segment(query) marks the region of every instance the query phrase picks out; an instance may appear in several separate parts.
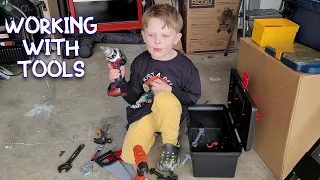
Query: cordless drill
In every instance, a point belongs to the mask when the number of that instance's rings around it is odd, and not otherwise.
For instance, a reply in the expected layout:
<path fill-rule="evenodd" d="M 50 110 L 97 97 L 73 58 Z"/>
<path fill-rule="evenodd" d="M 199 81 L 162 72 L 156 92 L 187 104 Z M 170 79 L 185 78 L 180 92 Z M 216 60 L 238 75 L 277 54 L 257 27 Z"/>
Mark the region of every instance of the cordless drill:
<path fill-rule="evenodd" d="M 137 168 L 137 177 L 136 175 L 135 180 L 147 180 L 148 164 L 148 162 L 146 154 L 141 145 L 135 145 L 133 149 L 135 161 Z"/>
<path fill-rule="evenodd" d="M 127 61 L 126 57 L 125 56 L 120 50 L 121 49 L 115 48 L 105 47 L 101 47 L 106 57 L 106 61 L 107 59 L 111 64 L 113 68 L 113 69 L 117 69 L 120 70 L 120 66 L 125 65 Z M 119 78 L 115 79 L 115 82 L 110 83 L 109 87 L 108 88 L 108 95 L 111 96 L 115 97 L 120 96 L 125 96 L 127 92 L 123 92 L 123 91 L 120 86 L 122 82 L 122 76 L 120 71 L 120 75 Z"/>

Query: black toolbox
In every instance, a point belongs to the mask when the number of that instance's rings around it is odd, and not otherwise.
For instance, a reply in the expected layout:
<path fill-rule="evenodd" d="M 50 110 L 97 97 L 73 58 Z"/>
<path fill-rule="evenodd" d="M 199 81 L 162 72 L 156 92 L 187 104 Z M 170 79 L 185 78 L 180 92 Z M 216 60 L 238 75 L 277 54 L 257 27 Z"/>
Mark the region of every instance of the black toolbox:
<path fill-rule="evenodd" d="M 260 116 L 257 111 L 257 108 L 247 89 L 248 80 L 248 76 L 242 80 L 236 69 L 231 69 L 228 98 L 228 106 L 221 104 L 198 104 L 188 107 L 187 123 L 190 152 L 192 158 L 193 174 L 194 177 L 234 177 L 237 165 L 238 158 L 242 152 L 242 148 L 246 151 L 251 150 L 254 131 L 255 126 L 255 122 Z M 197 141 L 197 135 L 201 138 Z M 203 133 L 200 137 L 199 132 Z"/>

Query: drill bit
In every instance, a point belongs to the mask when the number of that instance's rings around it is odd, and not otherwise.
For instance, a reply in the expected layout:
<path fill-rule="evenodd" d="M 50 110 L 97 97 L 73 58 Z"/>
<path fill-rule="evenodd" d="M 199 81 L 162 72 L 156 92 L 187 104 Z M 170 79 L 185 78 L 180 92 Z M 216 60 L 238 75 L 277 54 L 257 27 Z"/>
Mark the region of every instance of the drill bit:
<path fill-rule="evenodd" d="M 147 178 L 147 172 L 144 172 L 144 174 L 145 180 L 149 180 Z"/>

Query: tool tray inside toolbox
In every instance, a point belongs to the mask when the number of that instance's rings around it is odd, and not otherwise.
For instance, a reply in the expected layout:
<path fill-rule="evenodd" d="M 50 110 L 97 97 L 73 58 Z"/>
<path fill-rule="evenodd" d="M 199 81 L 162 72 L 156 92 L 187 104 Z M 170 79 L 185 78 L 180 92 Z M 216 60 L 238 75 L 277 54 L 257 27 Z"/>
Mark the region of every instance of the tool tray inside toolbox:
<path fill-rule="evenodd" d="M 196 123 L 192 121 L 189 124 L 189 132 L 188 130 L 190 148 L 192 152 L 235 152 L 242 151 L 238 143 L 234 143 L 238 140 L 237 139 L 236 135 L 233 129 L 230 128 L 232 125 L 228 123 L 229 113 L 227 107 L 224 105 L 199 105 L 189 108 L 190 112 L 189 114 L 191 119 L 197 119 Z M 199 140 L 197 147 L 193 147 L 192 143 L 196 138 L 199 133 L 199 127 L 204 127 L 204 133 Z M 218 144 L 209 149 L 216 141 Z M 208 111 L 204 111 L 205 108 Z"/>
<path fill-rule="evenodd" d="M 248 83 L 242 80 L 236 69 L 231 69 L 228 98 L 228 106 L 221 104 L 198 104 L 188 107 L 187 123 L 188 129 L 187 135 L 188 133 L 190 151 L 192 158 L 194 177 L 232 177 L 234 176 L 237 160 L 241 153 L 243 148 L 246 151 L 251 150 L 254 130 L 255 126 L 255 122 L 260 115 L 257 112 L 257 108 L 246 87 Z M 196 147 L 193 145 L 201 129 L 205 131 L 201 135 Z"/>

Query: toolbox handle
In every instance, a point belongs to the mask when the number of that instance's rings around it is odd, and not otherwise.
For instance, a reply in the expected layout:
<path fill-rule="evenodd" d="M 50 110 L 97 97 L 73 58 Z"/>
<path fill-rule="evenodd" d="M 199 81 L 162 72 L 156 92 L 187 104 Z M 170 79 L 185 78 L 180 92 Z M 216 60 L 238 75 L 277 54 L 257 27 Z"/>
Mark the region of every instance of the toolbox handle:
<path fill-rule="evenodd" d="M 260 120 L 261 116 L 259 112 L 257 112 L 256 115 L 256 120 Z"/>
<path fill-rule="evenodd" d="M 118 160 L 115 154 L 110 150 L 108 152 L 102 155 L 97 158 L 96 158 L 95 162 L 102 167 L 111 165 L 112 164 L 115 162 L 119 161 Z M 109 162 L 104 162 L 105 159 L 109 160 L 107 161 Z"/>

